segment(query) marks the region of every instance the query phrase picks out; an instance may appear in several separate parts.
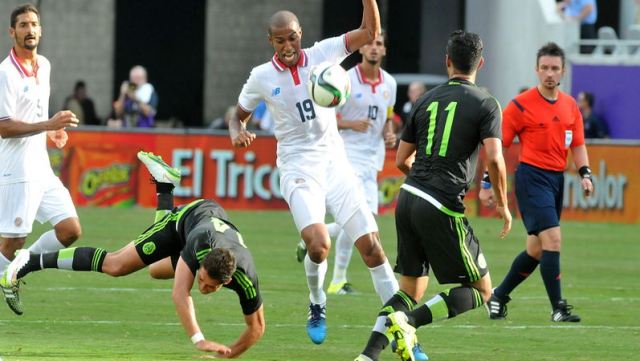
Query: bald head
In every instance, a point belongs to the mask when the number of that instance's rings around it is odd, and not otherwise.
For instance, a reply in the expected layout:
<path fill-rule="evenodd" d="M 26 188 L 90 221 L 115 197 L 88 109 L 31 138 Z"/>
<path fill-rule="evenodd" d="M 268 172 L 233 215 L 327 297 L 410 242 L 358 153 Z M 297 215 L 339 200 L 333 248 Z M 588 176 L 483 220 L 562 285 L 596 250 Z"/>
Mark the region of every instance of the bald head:
<path fill-rule="evenodd" d="M 286 10 L 281 10 L 272 15 L 269 22 L 269 34 L 271 35 L 273 29 L 279 29 L 291 27 L 292 28 L 299 28 L 300 26 L 299 21 L 296 15 L 290 11 Z"/>

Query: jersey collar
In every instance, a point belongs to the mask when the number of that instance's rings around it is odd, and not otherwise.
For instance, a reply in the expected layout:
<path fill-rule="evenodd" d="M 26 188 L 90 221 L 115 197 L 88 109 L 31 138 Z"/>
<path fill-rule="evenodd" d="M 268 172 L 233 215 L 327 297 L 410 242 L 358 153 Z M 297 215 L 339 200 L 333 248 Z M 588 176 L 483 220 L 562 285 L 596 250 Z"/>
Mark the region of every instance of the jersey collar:
<path fill-rule="evenodd" d="M 30 71 L 25 67 L 23 65 L 23 59 L 19 58 L 14 49 L 15 48 L 11 48 L 9 55 L 9 57 L 12 63 L 16 68 L 20 74 L 22 78 L 29 77 L 33 77 L 37 78 L 38 65 L 37 60 L 34 62 L 32 71 Z"/>
<path fill-rule="evenodd" d="M 356 65 L 356 70 L 357 77 L 360 83 L 362 84 L 366 84 L 370 85 L 373 93 L 377 92 L 376 91 L 376 87 L 382 83 L 383 81 L 383 74 L 380 68 L 378 70 L 378 77 L 377 81 L 373 82 L 366 78 L 364 71 L 362 68 L 361 64 Z"/>
<path fill-rule="evenodd" d="M 272 58 L 271 62 L 274 67 L 278 72 L 282 72 L 288 68 L 288 66 L 278 59 L 277 53 L 275 53 Z M 298 62 L 294 65 L 291 67 L 303 67 L 307 66 L 308 62 L 308 59 L 304 50 L 301 50 L 300 56 Z"/>

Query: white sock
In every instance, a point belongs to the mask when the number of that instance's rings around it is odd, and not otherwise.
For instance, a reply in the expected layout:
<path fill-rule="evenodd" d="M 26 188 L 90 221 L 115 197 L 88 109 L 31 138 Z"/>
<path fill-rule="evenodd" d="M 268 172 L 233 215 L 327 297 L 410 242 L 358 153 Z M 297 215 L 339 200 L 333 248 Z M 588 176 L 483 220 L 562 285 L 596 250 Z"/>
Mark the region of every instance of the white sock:
<path fill-rule="evenodd" d="M 57 239 L 54 230 L 49 230 L 41 235 L 28 249 L 32 253 L 38 253 L 38 254 L 57 251 L 66 247 Z"/>
<path fill-rule="evenodd" d="M 326 295 L 323 289 L 324 280 L 327 270 L 327 262 L 325 259 L 322 263 L 318 264 L 310 260 L 308 253 L 304 260 L 305 274 L 306 272 L 308 286 L 310 291 L 310 302 L 314 304 L 326 304 Z"/>
<path fill-rule="evenodd" d="M 385 316 L 378 316 L 372 330 L 373 331 L 383 334 L 385 334 L 385 333 L 387 329 L 386 323 L 387 317 Z"/>
<path fill-rule="evenodd" d="M 332 223 L 326 224 L 327 230 L 329 234 L 330 238 L 334 238 L 337 236 L 341 229 L 339 225 L 337 223 L 333 222 Z"/>
<path fill-rule="evenodd" d="M 0 278 L 3 276 L 5 267 L 10 264 L 11 261 L 9 260 L 0 252 Z"/>
<path fill-rule="evenodd" d="M 399 290 L 399 286 L 388 260 L 384 260 L 386 261 L 382 264 L 373 268 L 369 268 L 375 289 L 381 299 L 382 303 L 384 304 Z"/>
<path fill-rule="evenodd" d="M 336 284 L 348 281 L 347 280 L 347 271 L 353 251 L 354 244 L 349 238 L 345 232 L 341 230 L 338 234 L 335 244 L 335 260 L 334 265 L 333 276 L 331 284 Z"/>

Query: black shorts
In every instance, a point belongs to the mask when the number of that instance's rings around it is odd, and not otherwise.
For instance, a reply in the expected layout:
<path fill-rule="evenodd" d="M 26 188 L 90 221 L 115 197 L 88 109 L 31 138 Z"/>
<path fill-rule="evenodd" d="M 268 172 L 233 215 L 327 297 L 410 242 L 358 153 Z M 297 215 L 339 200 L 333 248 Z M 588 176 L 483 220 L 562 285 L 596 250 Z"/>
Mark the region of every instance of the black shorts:
<path fill-rule="evenodd" d="M 564 177 L 563 172 L 559 172 L 546 170 L 524 163 L 520 163 L 517 168 L 515 175 L 516 186 L 515 191 L 518 203 L 518 207 L 528 234 L 537 236 L 540 232 L 553 227 L 559 226 L 562 208 L 563 199 Z"/>
<path fill-rule="evenodd" d="M 171 257 L 172 265 L 175 270 L 183 245 L 176 231 L 176 222 L 179 220 L 175 211 L 165 215 L 162 219 L 152 225 L 148 228 L 139 236 L 134 241 L 136 250 L 143 262 L 147 265 L 154 263 L 167 257 Z"/>
<path fill-rule="evenodd" d="M 395 215 L 398 240 L 395 272 L 407 276 L 416 277 L 427 276 L 430 268 L 440 283 L 460 283 L 465 284 L 477 281 L 488 272 L 488 267 L 477 238 L 467 220 L 463 215 L 453 215 L 447 214 L 419 195 L 411 193 L 403 188 L 400 192 Z"/>

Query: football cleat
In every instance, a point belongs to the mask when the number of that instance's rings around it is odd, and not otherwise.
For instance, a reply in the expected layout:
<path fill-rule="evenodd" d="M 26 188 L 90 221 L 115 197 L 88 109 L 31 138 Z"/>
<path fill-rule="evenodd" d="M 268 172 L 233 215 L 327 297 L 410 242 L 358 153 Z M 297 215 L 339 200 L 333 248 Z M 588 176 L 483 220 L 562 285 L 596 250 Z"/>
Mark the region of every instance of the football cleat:
<path fill-rule="evenodd" d="M 307 333 L 313 343 L 318 344 L 322 344 L 326 337 L 327 332 L 326 323 L 326 305 L 316 304 L 311 303 L 309 306 L 308 318 L 307 323 Z"/>
<path fill-rule="evenodd" d="M 416 361 L 428 361 L 429 359 L 428 355 L 425 353 L 420 344 L 421 343 L 416 343 L 414 347 L 413 348 L 413 353 Z M 395 339 L 391 341 L 391 351 L 395 353 L 397 348 L 397 344 L 395 340 Z"/>
<path fill-rule="evenodd" d="M 302 263 L 307 253 L 307 249 L 304 240 L 300 240 L 297 246 L 296 247 L 296 258 L 298 262 Z"/>
<path fill-rule="evenodd" d="M 417 343 L 417 337 L 415 333 L 415 328 L 409 324 L 405 313 L 399 311 L 389 314 L 387 317 L 387 323 L 388 331 L 393 337 L 396 343 L 396 348 L 395 353 L 399 355 L 402 361 L 416 361 L 414 350 Z"/>
<path fill-rule="evenodd" d="M 329 294 L 340 295 L 352 295 L 356 293 L 351 284 L 347 282 L 341 282 L 339 283 L 331 283 L 327 290 L 328 295 Z"/>
<path fill-rule="evenodd" d="M 497 297 L 493 292 L 490 298 L 485 305 L 489 315 L 490 319 L 505 319 L 507 315 L 507 308 L 506 304 L 512 299 L 506 295 L 501 298 Z"/>
<path fill-rule="evenodd" d="M 6 301 L 11 310 L 18 315 L 23 315 L 23 307 L 19 296 L 20 282 L 17 277 L 18 272 L 29 262 L 30 255 L 28 250 L 22 249 L 17 251 L 14 259 L 5 269 L 3 276 L 0 280 L 0 288 L 1 288 Z"/>
<path fill-rule="evenodd" d="M 551 315 L 551 321 L 556 322 L 580 322 L 581 320 L 580 316 L 570 313 L 574 306 L 566 304 L 566 300 L 561 299 L 556 305 Z"/>
<path fill-rule="evenodd" d="M 175 187 L 179 185 L 181 177 L 181 172 L 177 169 L 169 166 L 161 157 L 149 152 L 139 151 L 137 154 L 138 159 L 144 164 L 155 181 L 159 183 L 172 183 Z"/>

